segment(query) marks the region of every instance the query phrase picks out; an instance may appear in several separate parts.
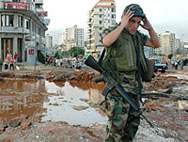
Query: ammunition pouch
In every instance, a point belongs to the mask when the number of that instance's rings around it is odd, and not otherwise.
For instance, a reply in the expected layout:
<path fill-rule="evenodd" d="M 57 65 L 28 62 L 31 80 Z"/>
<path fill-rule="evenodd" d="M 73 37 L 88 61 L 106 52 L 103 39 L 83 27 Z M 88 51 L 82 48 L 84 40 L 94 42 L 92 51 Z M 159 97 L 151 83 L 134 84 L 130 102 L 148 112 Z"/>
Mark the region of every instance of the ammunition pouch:
<path fill-rule="evenodd" d="M 153 77 L 154 67 L 154 63 L 155 65 L 154 61 L 150 60 L 146 58 L 145 57 L 145 62 L 147 67 L 147 71 L 146 69 L 145 71 L 141 65 L 141 76 L 143 81 L 147 82 L 151 82 Z"/>

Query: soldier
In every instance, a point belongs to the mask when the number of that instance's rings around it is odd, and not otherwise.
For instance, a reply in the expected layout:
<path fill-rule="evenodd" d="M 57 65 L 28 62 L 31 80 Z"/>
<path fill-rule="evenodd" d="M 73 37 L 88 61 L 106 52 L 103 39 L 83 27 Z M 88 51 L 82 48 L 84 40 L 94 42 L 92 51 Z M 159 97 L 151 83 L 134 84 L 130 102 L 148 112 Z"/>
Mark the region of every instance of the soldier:
<path fill-rule="evenodd" d="M 111 57 L 115 62 L 121 78 L 120 82 L 123 87 L 128 94 L 136 103 L 139 107 L 139 98 L 138 93 L 140 88 L 138 84 L 138 66 L 137 61 L 138 63 L 137 57 L 140 56 L 140 65 L 144 68 L 146 64 L 145 63 L 143 52 L 143 46 L 148 46 L 153 48 L 157 48 L 160 46 L 158 38 L 154 30 L 140 6 L 136 4 L 129 4 L 124 10 L 122 15 L 120 24 L 110 29 L 105 29 L 102 41 L 104 46 L 107 48 L 108 54 L 110 51 Z M 140 122 L 140 112 L 138 112 L 117 92 L 113 90 L 105 98 L 107 113 L 109 119 L 107 123 L 107 135 L 106 142 L 129 142 L 133 140 L 135 136 L 139 126 Z M 147 36 L 141 33 L 137 30 L 139 26 L 148 31 L 150 37 Z M 137 50 L 140 51 L 138 54 Z"/>

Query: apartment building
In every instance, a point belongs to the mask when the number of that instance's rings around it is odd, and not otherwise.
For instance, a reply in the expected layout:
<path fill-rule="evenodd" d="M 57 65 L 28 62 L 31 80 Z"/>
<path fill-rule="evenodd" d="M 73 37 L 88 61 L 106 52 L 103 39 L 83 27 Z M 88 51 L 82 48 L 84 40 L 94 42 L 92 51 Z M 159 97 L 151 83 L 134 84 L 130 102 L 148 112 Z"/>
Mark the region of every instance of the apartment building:
<path fill-rule="evenodd" d="M 104 47 L 102 46 L 101 36 L 104 29 L 114 26 L 116 22 L 116 7 L 115 0 L 101 0 L 96 3 L 96 4 L 89 12 L 88 30 L 88 52 L 91 52 L 88 54 L 94 54 L 94 53 L 98 54 L 99 50 Z"/>
<path fill-rule="evenodd" d="M 170 54 L 175 54 L 176 48 L 177 48 L 176 45 L 176 40 L 175 33 L 171 33 L 170 31 L 166 31 L 166 32 L 161 34 L 160 37 L 160 42 L 161 46 L 160 51 L 161 49 L 161 54 L 168 56 Z"/>
<path fill-rule="evenodd" d="M 161 48 L 152 48 L 152 52 L 151 56 L 161 55 Z M 161 46 L 161 34 L 157 34 L 160 44 Z"/>
<path fill-rule="evenodd" d="M 46 24 L 44 24 L 45 18 L 46 15 L 47 17 L 47 12 L 43 11 L 42 6 L 44 1 L 40 0 L 1 0 L 0 3 L 0 53 L 0 57 L 4 62 L 7 57 L 8 54 L 14 55 L 14 53 L 18 53 L 18 62 L 25 63 L 29 65 L 34 65 L 40 52 L 45 52 L 45 45 L 46 47 L 45 38 L 45 32 L 47 28 Z M 40 10 L 37 10 L 36 7 L 40 7 Z M 40 6 L 38 6 L 38 1 L 40 4 Z"/>
<path fill-rule="evenodd" d="M 76 47 L 75 46 L 77 47 L 84 48 L 84 29 L 82 28 L 78 28 L 78 27 L 76 24 L 75 26 L 68 28 L 66 28 L 64 33 L 62 34 L 61 35 L 61 42 L 63 39 L 63 44 L 67 45 L 66 46 L 66 50 L 68 50 L 72 47 Z"/>
<path fill-rule="evenodd" d="M 53 37 L 51 35 L 47 34 L 45 37 L 46 42 L 45 55 L 52 56 L 55 54 L 55 49 L 53 45 Z"/>

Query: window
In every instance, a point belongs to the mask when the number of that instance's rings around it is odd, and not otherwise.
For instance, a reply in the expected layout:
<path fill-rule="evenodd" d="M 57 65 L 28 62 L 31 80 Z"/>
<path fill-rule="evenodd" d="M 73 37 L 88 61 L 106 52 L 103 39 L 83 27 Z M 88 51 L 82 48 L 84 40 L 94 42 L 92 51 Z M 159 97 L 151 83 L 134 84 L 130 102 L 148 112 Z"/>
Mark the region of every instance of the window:
<path fill-rule="evenodd" d="M 42 36 L 41 35 L 41 28 L 39 28 L 38 35 Z"/>
<path fill-rule="evenodd" d="M 34 34 L 34 22 L 32 22 L 32 31 Z"/>
<path fill-rule="evenodd" d="M 29 19 L 25 19 L 25 27 L 26 29 L 30 29 L 30 20 Z"/>
<path fill-rule="evenodd" d="M 4 26 L 13 26 L 14 16 L 12 15 L 2 15 L 1 18 L 1 25 Z"/>
<path fill-rule="evenodd" d="M 115 15 L 112 15 L 112 18 L 115 18 Z"/>
<path fill-rule="evenodd" d="M 17 19 L 18 24 L 17 22 L 18 26 L 18 27 L 22 27 L 23 25 L 23 17 L 22 16 L 18 16 L 18 21 Z"/>
<path fill-rule="evenodd" d="M 39 4 L 34 5 L 37 7 L 35 8 L 42 8 L 42 6 L 43 5 Z"/>
<path fill-rule="evenodd" d="M 99 24 L 102 24 L 102 21 L 99 21 Z"/>

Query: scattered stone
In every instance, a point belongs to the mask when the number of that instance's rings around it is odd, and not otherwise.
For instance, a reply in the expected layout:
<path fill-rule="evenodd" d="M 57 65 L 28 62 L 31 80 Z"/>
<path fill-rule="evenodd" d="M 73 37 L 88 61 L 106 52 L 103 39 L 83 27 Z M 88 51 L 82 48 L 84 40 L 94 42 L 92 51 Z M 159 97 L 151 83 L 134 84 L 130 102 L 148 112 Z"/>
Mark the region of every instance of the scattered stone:
<path fill-rule="evenodd" d="M 178 108 L 182 110 L 188 110 L 188 101 L 184 101 L 180 100 L 178 102 Z"/>
<path fill-rule="evenodd" d="M 18 127 L 21 123 L 21 121 L 22 121 L 20 117 L 15 117 L 17 118 L 12 119 L 9 124 L 10 126 L 16 128 L 14 127 Z"/>
<path fill-rule="evenodd" d="M 0 134 L 2 134 L 5 130 L 7 126 L 8 125 L 0 124 Z"/>
<path fill-rule="evenodd" d="M 26 129 L 30 127 L 32 123 L 30 119 L 28 118 L 24 118 L 20 125 L 22 129 Z"/>
<path fill-rule="evenodd" d="M 66 100 L 62 100 L 62 102 L 69 102 Z"/>
<path fill-rule="evenodd" d="M 60 105 L 57 103 L 49 103 L 49 105 L 58 106 Z"/>
<path fill-rule="evenodd" d="M 84 102 L 88 102 L 89 100 L 90 99 L 80 98 L 80 100 Z"/>
<path fill-rule="evenodd" d="M 86 106 L 74 106 L 73 109 L 80 111 L 80 110 L 84 110 L 90 107 Z"/>

